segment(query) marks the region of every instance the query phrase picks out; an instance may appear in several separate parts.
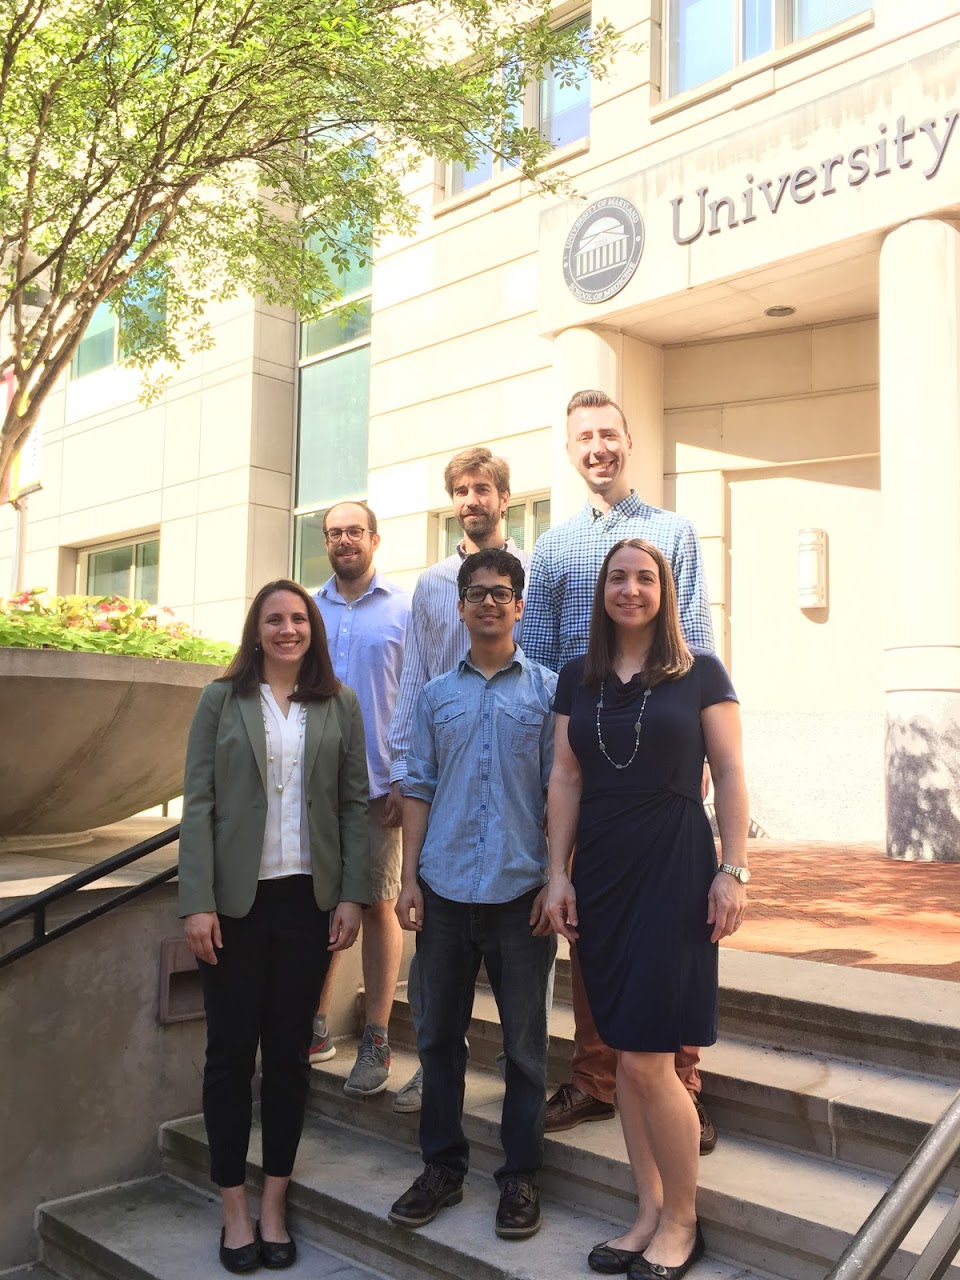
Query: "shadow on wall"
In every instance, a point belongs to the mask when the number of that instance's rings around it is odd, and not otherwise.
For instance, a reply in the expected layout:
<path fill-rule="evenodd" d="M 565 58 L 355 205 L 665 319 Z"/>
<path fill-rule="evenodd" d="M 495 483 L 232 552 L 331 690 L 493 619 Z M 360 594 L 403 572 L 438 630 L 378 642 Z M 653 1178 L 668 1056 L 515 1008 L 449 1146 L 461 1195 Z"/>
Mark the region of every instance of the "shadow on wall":
<path fill-rule="evenodd" d="M 887 778 L 887 850 L 890 857 L 905 860 L 960 862 L 960 725 L 952 724 L 942 729 L 935 728 L 929 720 L 914 719 L 910 721 L 890 720 L 887 725 L 886 744 Z"/>

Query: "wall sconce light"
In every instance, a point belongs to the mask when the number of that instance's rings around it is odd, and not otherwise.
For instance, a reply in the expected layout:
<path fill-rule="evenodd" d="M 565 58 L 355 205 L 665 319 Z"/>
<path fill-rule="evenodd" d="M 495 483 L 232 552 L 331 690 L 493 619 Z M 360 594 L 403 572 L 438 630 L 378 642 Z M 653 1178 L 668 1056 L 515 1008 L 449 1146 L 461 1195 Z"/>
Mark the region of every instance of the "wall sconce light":
<path fill-rule="evenodd" d="M 799 531 L 798 552 L 798 604 L 801 609 L 812 609 L 825 608 L 827 604 L 827 536 L 825 530 L 817 528 L 804 528 Z"/>

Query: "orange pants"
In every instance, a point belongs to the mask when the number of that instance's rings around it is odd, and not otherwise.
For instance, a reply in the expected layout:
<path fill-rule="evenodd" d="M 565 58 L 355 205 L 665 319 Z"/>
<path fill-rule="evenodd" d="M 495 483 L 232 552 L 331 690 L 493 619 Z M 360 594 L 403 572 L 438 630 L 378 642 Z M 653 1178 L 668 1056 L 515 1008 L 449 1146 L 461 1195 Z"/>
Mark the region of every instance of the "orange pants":
<path fill-rule="evenodd" d="M 613 1103 L 615 1094 L 617 1054 L 599 1038 L 588 1003 L 580 969 L 576 945 L 570 945 L 572 996 L 575 1021 L 575 1034 L 571 1082 L 583 1092 L 605 1103 Z M 699 1095 L 701 1083 L 698 1067 L 700 1059 L 700 1047 L 682 1046 L 675 1055 L 676 1072 L 681 1082 L 695 1100 Z"/>

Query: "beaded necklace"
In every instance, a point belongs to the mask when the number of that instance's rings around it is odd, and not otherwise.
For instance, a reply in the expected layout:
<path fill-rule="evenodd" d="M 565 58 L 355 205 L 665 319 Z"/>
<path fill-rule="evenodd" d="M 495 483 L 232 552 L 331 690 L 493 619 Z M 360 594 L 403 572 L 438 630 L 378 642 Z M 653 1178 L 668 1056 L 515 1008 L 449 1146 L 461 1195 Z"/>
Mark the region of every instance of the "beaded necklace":
<path fill-rule="evenodd" d="M 267 706 L 265 697 L 261 691 L 261 710 L 267 742 L 268 768 L 274 780 L 274 788 L 278 795 L 282 795 L 285 788 L 289 783 L 299 762 L 300 753 L 304 738 L 307 708 L 305 703 L 301 703 L 298 712 L 299 731 L 296 750 L 291 766 L 285 779 L 278 780 L 282 767 L 282 744 L 280 770 L 269 769 L 276 762 L 267 714 Z"/>
<path fill-rule="evenodd" d="M 645 707 L 652 690 L 648 688 L 644 690 L 643 697 L 638 716 L 634 726 L 636 736 L 633 750 L 629 759 L 624 763 L 619 763 L 612 759 L 602 738 L 600 716 L 603 705 L 603 698 L 604 682 L 601 682 L 600 696 L 597 704 L 596 723 L 597 740 L 600 751 L 612 766 L 619 770 L 627 769 L 633 762 L 637 754 L 640 739 L 642 719 Z"/>

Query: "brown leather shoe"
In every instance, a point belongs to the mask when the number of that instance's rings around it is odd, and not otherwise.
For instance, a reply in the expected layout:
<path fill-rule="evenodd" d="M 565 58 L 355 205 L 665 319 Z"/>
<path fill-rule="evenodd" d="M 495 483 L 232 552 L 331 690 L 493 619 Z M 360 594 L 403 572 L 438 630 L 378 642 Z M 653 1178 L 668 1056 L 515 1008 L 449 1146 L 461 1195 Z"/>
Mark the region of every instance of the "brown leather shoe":
<path fill-rule="evenodd" d="M 443 1207 L 459 1204 L 463 1200 L 462 1180 L 439 1165 L 427 1164 L 420 1175 L 402 1196 L 394 1202 L 388 1214 L 389 1219 L 397 1225 L 410 1228 L 416 1228 L 426 1225 L 434 1219 Z"/>
<path fill-rule="evenodd" d="M 503 1184 L 496 1216 L 495 1231 L 498 1237 L 509 1239 L 524 1239 L 534 1234 L 540 1229 L 542 1222 L 539 1188 L 529 1180 L 511 1179 Z"/>
<path fill-rule="evenodd" d="M 599 1121 L 613 1118 L 616 1114 L 614 1105 L 600 1100 L 586 1093 L 570 1082 L 560 1086 L 553 1096 L 548 1099 L 546 1106 L 545 1132 L 555 1132 L 570 1129 L 585 1121 Z"/>
<path fill-rule="evenodd" d="M 698 1116 L 700 1128 L 700 1154 L 707 1154 L 713 1151 L 717 1143 L 717 1132 L 702 1103 L 699 1099 L 694 1099 L 694 1103 Z"/>

